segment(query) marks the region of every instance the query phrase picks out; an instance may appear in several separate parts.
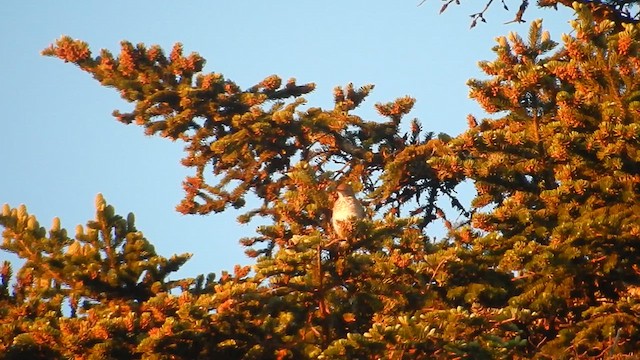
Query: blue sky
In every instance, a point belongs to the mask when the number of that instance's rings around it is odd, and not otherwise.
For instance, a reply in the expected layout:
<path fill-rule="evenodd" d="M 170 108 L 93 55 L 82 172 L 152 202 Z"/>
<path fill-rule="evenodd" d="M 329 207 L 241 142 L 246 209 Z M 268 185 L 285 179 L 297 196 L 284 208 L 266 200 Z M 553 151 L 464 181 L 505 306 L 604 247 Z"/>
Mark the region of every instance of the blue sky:
<path fill-rule="evenodd" d="M 426 130 L 456 135 L 466 129 L 466 115 L 472 113 L 481 119 L 483 112 L 468 98 L 467 79 L 482 76 L 476 65 L 479 60 L 493 60 L 494 38 L 514 30 L 526 37 L 529 23 L 504 25 L 515 16 L 502 10 L 497 2 L 487 15 L 488 23 L 469 30 L 470 14 L 480 9 L 481 3 L 464 2 L 438 15 L 441 1 L 429 0 L 417 8 L 418 0 L 280 1 L 109 1 L 60 1 L 13 1 L 4 4 L 0 16 L 1 74 L 0 103 L 5 114 L 0 122 L 0 202 L 16 207 L 23 202 L 47 228 L 55 215 L 70 232 L 93 217 L 95 195 L 100 192 L 119 214 L 136 213 L 137 226 L 163 256 L 190 251 L 194 256 L 178 275 L 188 276 L 234 268 L 234 264 L 249 264 L 237 239 L 254 234 L 255 225 L 239 225 L 235 219 L 239 212 L 200 216 L 182 216 L 173 209 L 182 197 L 181 181 L 191 172 L 180 165 L 183 144 L 144 135 L 142 128 L 120 124 L 110 115 L 114 109 L 127 110 L 131 107 L 113 89 L 105 88 L 75 66 L 40 55 L 40 51 L 64 34 L 88 42 L 95 54 L 103 47 L 118 53 L 120 40 L 161 45 L 168 54 L 174 42 L 184 43 L 185 53 L 197 52 L 207 59 L 206 72 L 219 72 L 246 88 L 272 74 L 318 84 L 315 92 L 306 97 L 310 106 L 332 107 L 332 88 L 352 82 L 357 86 L 375 84 L 375 91 L 357 114 L 369 119 L 378 119 L 372 105 L 409 94 L 418 100 L 411 117 L 419 117 Z M 546 18 L 543 25 L 558 42 L 562 33 L 569 31 L 570 11 L 537 10 L 532 7 L 524 19 Z M 506 2 L 515 11 L 520 1 Z M 0 252 L 0 260 L 10 257 Z"/>

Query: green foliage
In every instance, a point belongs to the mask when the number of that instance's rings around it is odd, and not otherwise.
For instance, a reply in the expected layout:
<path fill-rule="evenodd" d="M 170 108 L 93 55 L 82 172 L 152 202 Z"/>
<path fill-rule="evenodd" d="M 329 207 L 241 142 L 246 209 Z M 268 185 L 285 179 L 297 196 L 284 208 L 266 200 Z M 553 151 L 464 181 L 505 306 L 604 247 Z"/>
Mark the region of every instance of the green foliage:
<path fill-rule="evenodd" d="M 638 286 L 638 239 L 637 234 L 640 186 L 638 171 L 640 167 L 638 132 L 639 118 L 634 99 L 638 90 L 637 28 L 628 24 L 623 31 L 616 31 L 614 22 L 595 22 L 584 6 L 576 6 L 580 16 L 573 24 L 577 35 L 563 37 L 564 49 L 544 57 L 555 44 L 540 29 L 540 22 L 533 22 L 528 42 L 514 34 L 498 40 L 496 61 L 480 64 L 490 79 L 470 81 L 471 96 L 479 101 L 487 112 L 505 115 L 495 120 L 472 121 L 470 130 L 452 141 L 451 155 L 436 166 L 444 171 L 444 167 L 474 180 L 478 195 L 473 202 L 471 227 L 482 231 L 471 234 L 465 239 L 492 267 L 506 274 L 514 274 L 515 289 L 510 295 L 508 308 L 514 310 L 513 324 L 537 346 L 522 355 L 536 353 L 556 357 L 561 351 L 570 356 L 600 356 L 612 348 L 614 335 L 619 331 L 618 352 L 634 352 L 638 340 L 637 321 L 638 307 L 634 289 Z"/>
<path fill-rule="evenodd" d="M 488 78 L 469 81 L 472 96 L 494 118 L 478 121 L 470 115 L 468 131 L 454 137 L 424 132 L 416 119 L 403 135 L 399 126 L 415 101 L 408 97 L 376 106 L 384 121 L 367 121 L 354 114 L 373 86 L 336 88 L 334 109 L 303 108 L 303 95 L 313 90 L 313 84 L 301 85 L 272 76 L 245 90 L 218 73 L 203 74 L 204 59 L 195 54 L 184 57 L 178 44 L 167 58 L 160 48 L 125 43 L 117 57 L 104 50 L 93 58 L 87 44 L 64 37 L 43 52 L 76 64 L 135 105 L 132 113 L 114 113 L 118 120 L 143 126 L 149 133 L 186 143 L 185 166 L 194 168 L 194 175 L 184 180 L 185 198 L 177 209 L 183 213 L 204 214 L 243 207 L 250 191 L 262 202 L 238 218 L 243 223 L 258 215 L 270 220 L 254 237 L 241 240 L 256 263 L 227 273 L 174 280 L 167 278 L 189 259 L 189 255 L 159 256 L 135 225 L 134 215 L 121 216 L 98 194 L 95 218 L 69 236 L 56 217 L 47 231 L 24 206 L 2 208 L 3 249 L 25 260 L 14 276 L 8 261 L 0 269 L 0 359 L 47 358 L 105 359 L 305 359 L 594 358 L 632 356 L 638 352 L 640 303 L 640 142 L 639 27 L 600 20 L 586 6 L 576 5 L 575 35 L 564 35 L 561 49 L 535 20 L 526 40 L 515 34 L 497 39 L 496 59 L 479 64 Z M 331 228 L 331 209 L 337 184 L 348 182 L 363 200 L 368 217 L 354 222 L 350 239 L 340 239 Z M 472 181 L 477 193 L 470 205 L 455 198 L 455 187 L 465 181 Z M 433 221 L 443 221 L 449 232 L 441 241 L 428 237 Z M 449 200 L 454 210 L 445 213 L 438 200 Z M 454 226 L 448 219 L 461 214 L 464 220 Z"/>

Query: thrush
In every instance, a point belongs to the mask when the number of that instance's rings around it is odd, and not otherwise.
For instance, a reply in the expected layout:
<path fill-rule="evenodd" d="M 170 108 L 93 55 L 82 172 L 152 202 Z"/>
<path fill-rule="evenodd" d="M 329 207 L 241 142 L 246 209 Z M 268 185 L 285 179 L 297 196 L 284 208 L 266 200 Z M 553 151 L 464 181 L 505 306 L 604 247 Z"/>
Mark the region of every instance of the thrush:
<path fill-rule="evenodd" d="M 355 196 L 354 192 L 351 186 L 347 184 L 339 184 L 336 189 L 338 196 L 333 207 L 332 220 L 332 224 L 334 231 L 339 238 L 345 239 L 351 235 L 355 221 L 364 218 L 365 214 L 364 209 L 359 200 Z"/>

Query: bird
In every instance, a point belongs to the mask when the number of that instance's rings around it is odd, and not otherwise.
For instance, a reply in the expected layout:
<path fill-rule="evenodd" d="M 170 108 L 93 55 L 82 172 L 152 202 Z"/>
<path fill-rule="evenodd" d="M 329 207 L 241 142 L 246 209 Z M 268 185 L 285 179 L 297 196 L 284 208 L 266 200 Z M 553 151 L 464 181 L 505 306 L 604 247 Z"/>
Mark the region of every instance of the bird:
<path fill-rule="evenodd" d="M 337 197 L 336 201 L 334 203 L 331 222 L 335 233 L 340 239 L 345 239 L 351 235 L 355 221 L 362 219 L 365 217 L 364 209 L 361 203 L 355 196 L 353 189 L 349 184 L 341 183 L 336 187 Z"/>

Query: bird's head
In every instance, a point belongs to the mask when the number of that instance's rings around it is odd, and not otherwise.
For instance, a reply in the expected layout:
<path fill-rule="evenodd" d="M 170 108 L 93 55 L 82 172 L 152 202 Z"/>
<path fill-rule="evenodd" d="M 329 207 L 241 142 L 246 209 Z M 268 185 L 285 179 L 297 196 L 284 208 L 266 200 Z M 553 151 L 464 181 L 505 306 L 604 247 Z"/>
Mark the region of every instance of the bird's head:
<path fill-rule="evenodd" d="M 346 183 L 341 183 L 336 187 L 336 191 L 339 197 L 353 197 L 354 193 L 353 189 L 350 184 Z"/>

